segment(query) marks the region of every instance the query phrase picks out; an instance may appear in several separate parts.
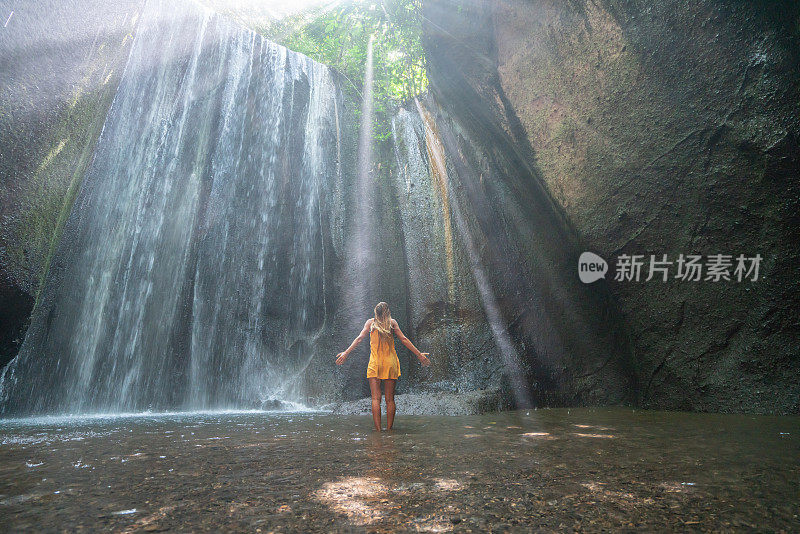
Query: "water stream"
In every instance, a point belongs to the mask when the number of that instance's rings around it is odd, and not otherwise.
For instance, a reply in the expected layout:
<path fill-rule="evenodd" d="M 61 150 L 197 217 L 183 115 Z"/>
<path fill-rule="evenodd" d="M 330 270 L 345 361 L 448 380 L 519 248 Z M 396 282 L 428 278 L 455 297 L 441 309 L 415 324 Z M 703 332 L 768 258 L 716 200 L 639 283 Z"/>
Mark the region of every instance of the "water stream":
<path fill-rule="evenodd" d="M 4 371 L 0 385 L 0 413 L 65 413 L 238 407 L 256 405 L 268 398 L 298 399 L 301 373 L 314 356 L 315 342 L 326 322 L 323 227 L 324 196 L 339 176 L 339 94 L 329 68 L 272 43 L 199 5 L 150 0 L 143 12 L 129 58 L 83 186 L 67 225 L 40 303 L 18 357 Z"/>

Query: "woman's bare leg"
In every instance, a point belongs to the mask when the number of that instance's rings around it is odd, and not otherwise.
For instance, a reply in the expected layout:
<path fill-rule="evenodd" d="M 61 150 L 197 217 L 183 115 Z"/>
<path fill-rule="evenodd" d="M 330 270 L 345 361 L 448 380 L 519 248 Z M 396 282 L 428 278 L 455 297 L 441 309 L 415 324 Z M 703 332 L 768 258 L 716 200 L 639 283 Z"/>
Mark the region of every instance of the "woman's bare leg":
<path fill-rule="evenodd" d="M 373 377 L 368 378 L 371 392 L 372 408 L 373 422 L 377 431 L 381 431 L 381 402 L 380 379 Z"/>
<path fill-rule="evenodd" d="M 393 424 L 396 408 L 394 398 L 394 394 L 396 383 L 396 379 L 388 379 L 384 381 L 386 402 L 387 404 L 387 430 L 391 429 Z"/>

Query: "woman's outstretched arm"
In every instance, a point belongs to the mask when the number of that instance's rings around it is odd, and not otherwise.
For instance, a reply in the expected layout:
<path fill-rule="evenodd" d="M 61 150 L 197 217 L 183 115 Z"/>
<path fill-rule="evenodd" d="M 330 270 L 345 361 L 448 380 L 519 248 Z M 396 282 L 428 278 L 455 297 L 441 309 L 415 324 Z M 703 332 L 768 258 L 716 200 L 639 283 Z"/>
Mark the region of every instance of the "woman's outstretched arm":
<path fill-rule="evenodd" d="M 373 319 L 371 318 L 366 321 L 366 322 L 361 332 L 360 333 L 346 350 L 338 354 L 335 362 L 338 366 L 339 365 L 343 364 L 351 351 L 369 334 L 369 330 Z"/>
<path fill-rule="evenodd" d="M 408 338 L 404 335 L 399 326 L 396 320 L 392 319 L 392 325 L 395 333 L 400 341 L 413 353 L 417 356 L 422 366 L 426 366 L 430 365 L 430 361 L 428 358 L 429 353 L 424 353 L 419 351 Z"/>

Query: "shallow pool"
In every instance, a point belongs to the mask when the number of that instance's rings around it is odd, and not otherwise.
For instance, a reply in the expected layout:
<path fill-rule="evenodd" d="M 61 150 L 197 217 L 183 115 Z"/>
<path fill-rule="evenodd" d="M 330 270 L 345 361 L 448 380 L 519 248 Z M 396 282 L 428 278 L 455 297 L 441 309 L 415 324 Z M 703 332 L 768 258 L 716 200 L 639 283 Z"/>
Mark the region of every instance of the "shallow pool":
<path fill-rule="evenodd" d="M 244 412 L 47 418 L 0 421 L 0 529 L 57 530 L 87 528 L 133 531 L 228 529 L 255 531 L 447 531 L 604 529 L 689 530 L 727 529 L 790 530 L 800 529 L 800 417 L 693 414 L 606 408 L 526 410 L 477 416 L 430 417 L 398 415 L 393 431 L 374 433 L 370 416 L 342 416 L 313 412 Z"/>

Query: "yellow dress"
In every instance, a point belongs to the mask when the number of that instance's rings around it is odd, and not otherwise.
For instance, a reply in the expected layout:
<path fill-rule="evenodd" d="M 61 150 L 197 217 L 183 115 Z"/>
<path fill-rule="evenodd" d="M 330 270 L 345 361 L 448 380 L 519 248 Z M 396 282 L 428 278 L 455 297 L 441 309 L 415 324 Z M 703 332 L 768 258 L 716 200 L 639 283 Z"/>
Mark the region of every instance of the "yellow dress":
<path fill-rule="evenodd" d="M 394 335 L 388 336 L 380 334 L 378 330 L 373 328 L 370 334 L 370 357 L 367 369 L 367 378 L 392 379 L 397 379 L 400 375 L 400 365 L 394 344 Z"/>

